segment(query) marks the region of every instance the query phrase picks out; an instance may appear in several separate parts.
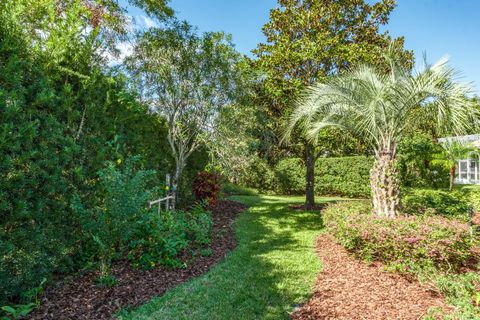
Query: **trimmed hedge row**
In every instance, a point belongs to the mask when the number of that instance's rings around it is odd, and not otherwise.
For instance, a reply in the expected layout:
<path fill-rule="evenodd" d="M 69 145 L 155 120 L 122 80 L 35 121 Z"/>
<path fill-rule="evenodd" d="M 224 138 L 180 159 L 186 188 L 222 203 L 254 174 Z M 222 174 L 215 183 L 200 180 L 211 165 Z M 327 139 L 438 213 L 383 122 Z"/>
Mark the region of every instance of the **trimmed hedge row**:
<path fill-rule="evenodd" d="M 357 197 L 362 198 L 370 196 L 370 183 L 369 179 L 370 171 L 373 165 L 373 158 L 361 156 L 354 156 L 352 157 L 328 158 L 319 158 L 316 163 L 315 174 L 315 189 L 317 194 L 322 195 L 335 195 L 351 197 Z"/>
<path fill-rule="evenodd" d="M 318 195 L 333 195 L 362 198 L 370 196 L 369 173 L 373 163 L 373 159 L 368 157 L 360 156 L 351 156 L 353 157 L 329 158 L 320 158 L 316 161 L 315 174 L 315 193 Z M 295 195 L 304 194 L 305 190 L 305 167 L 302 160 L 298 158 L 290 158 L 281 161 L 277 164 L 273 171 L 274 180 L 272 184 L 275 192 L 280 194 Z"/>

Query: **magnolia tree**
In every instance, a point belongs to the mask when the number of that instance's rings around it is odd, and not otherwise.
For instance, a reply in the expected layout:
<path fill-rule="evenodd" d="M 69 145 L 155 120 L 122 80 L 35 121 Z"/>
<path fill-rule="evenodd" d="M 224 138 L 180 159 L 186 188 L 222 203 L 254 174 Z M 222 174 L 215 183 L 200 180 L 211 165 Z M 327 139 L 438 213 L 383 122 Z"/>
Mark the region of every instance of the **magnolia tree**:
<path fill-rule="evenodd" d="M 127 61 L 127 65 L 137 80 L 142 96 L 151 107 L 151 110 L 165 117 L 168 125 L 168 140 L 176 165 L 172 183 L 174 194 L 178 185 L 189 157 L 214 130 L 213 125 L 220 109 L 225 105 L 231 103 L 235 99 L 238 86 L 239 69 L 237 65 L 241 57 L 234 49 L 229 37 L 220 32 L 203 33 L 200 37 L 191 26 L 185 22 L 174 21 L 168 28 L 151 28 L 140 36 L 132 54 Z"/>
<path fill-rule="evenodd" d="M 435 118 L 435 123 L 441 133 L 462 134 L 477 126 L 479 113 L 474 104 L 466 99 L 471 87 L 456 82 L 456 72 L 447 64 L 447 60 L 443 59 L 433 65 L 426 65 L 423 71 L 414 74 L 402 65 L 393 45 L 385 56 L 390 66 L 388 70 L 381 70 L 369 65 L 360 65 L 336 76 L 331 77 L 309 88 L 304 97 L 300 100 L 290 120 L 290 132 L 297 125 L 304 129 L 311 138 L 315 139 L 321 129 L 328 126 L 336 126 L 349 130 L 369 143 L 374 151 L 374 164 L 370 176 L 373 212 L 380 216 L 394 217 L 399 213 L 400 195 L 397 168 L 396 170 L 397 147 L 411 118 L 412 112 L 419 105 L 428 109 L 428 115 Z"/>

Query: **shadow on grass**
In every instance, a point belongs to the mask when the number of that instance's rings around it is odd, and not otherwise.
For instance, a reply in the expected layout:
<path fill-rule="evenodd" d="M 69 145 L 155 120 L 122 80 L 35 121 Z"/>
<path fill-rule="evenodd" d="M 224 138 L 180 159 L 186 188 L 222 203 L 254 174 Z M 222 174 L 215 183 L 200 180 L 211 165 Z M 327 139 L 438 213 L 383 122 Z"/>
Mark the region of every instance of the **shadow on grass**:
<path fill-rule="evenodd" d="M 224 261 L 213 268 L 205 275 L 177 287 L 135 310 L 121 315 L 119 319 L 286 319 L 293 306 L 306 300 L 309 296 L 320 268 L 320 264 L 314 252 L 314 241 L 324 226 L 319 212 L 290 211 L 287 206 L 292 203 L 292 199 L 268 196 L 239 196 L 234 198 L 247 204 L 251 207 L 238 218 L 235 224 L 236 234 L 239 242 L 237 247 Z"/>

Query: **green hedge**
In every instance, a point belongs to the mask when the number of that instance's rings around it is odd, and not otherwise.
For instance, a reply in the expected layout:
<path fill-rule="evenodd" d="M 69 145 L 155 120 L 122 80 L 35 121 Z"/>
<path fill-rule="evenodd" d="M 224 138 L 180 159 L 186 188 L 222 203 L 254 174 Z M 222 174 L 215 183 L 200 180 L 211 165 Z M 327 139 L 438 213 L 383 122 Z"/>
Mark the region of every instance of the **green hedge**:
<path fill-rule="evenodd" d="M 448 216 L 456 216 L 461 217 L 467 220 L 469 204 L 462 193 L 457 191 L 451 192 L 442 190 L 422 189 L 406 189 L 402 201 L 403 209 L 405 213 L 413 215 L 424 214 L 436 214 Z"/>
<path fill-rule="evenodd" d="M 319 158 L 316 163 L 315 174 L 315 188 L 316 194 L 323 195 L 335 195 L 351 197 L 359 197 L 361 198 L 370 196 L 370 187 L 369 176 L 370 170 L 373 164 L 373 159 L 369 157 L 359 156 L 351 157 L 329 158 Z"/>
<path fill-rule="evenodd" d="M 306 182 L 305 178 L 306 172 L 305 166 L 301 158 L 289 158 L 281 161 L 275 166 L 274 171 L 274 191 L 279 194 L 288 195 L 296 195 L 305 193 L 305 188 Z"/>
<path fill-rule="evenodd" d="M 373 159 L 369 157 L 359 156 L 351 156 L 353 157 L 327 158 L 320 158 L 316 161 L 315 174 L 315 193 L 318 195 L 332 195 L 363 198 L 370 196 L 369 173 L 371 167 L 373 163 Z M 255 188 L 262 192 L 274 192 L 278 194 L 293 195 L 301 195 L 305 193 L 305 178 L 306 170 L 303 160 L 299 158 L 289 158 L 280 161 L 272 170 L 264 160 L 255 161 L 250 167 L 247 174 L 242 180 L 244 185 Z"/>

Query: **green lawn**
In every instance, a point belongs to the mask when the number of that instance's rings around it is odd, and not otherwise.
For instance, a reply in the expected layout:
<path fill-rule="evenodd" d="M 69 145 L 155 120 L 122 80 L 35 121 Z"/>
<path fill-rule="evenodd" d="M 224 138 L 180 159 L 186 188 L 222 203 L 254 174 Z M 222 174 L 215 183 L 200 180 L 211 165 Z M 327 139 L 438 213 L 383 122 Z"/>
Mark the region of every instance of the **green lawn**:
<path fill-rule="evenodd" d="M 320 270 L 320 263 L 314 252 L 314 240 L 323 229 L 320 214 L 312 212 L 296 212 L 288 209 L 288 204 L 303 202 L 303 197 L 254 196 L 238 196 L 233 198 L 247 204 L 251 207 L 237 219 L 235 226 L 236 234 L 239 241 L 238 247 L 222 262 L 213 268 L 205 275 L 172 289 L 164 295 L 153 300 L 128 314 L 119 315 L 120 319 L 241 319 L 288 319 L 288 313 L 295 305 L 308 299 L 314 285 L 316 277 Z M 334 200 L 333 198 L 320 198 L 319 202 Z"/>

